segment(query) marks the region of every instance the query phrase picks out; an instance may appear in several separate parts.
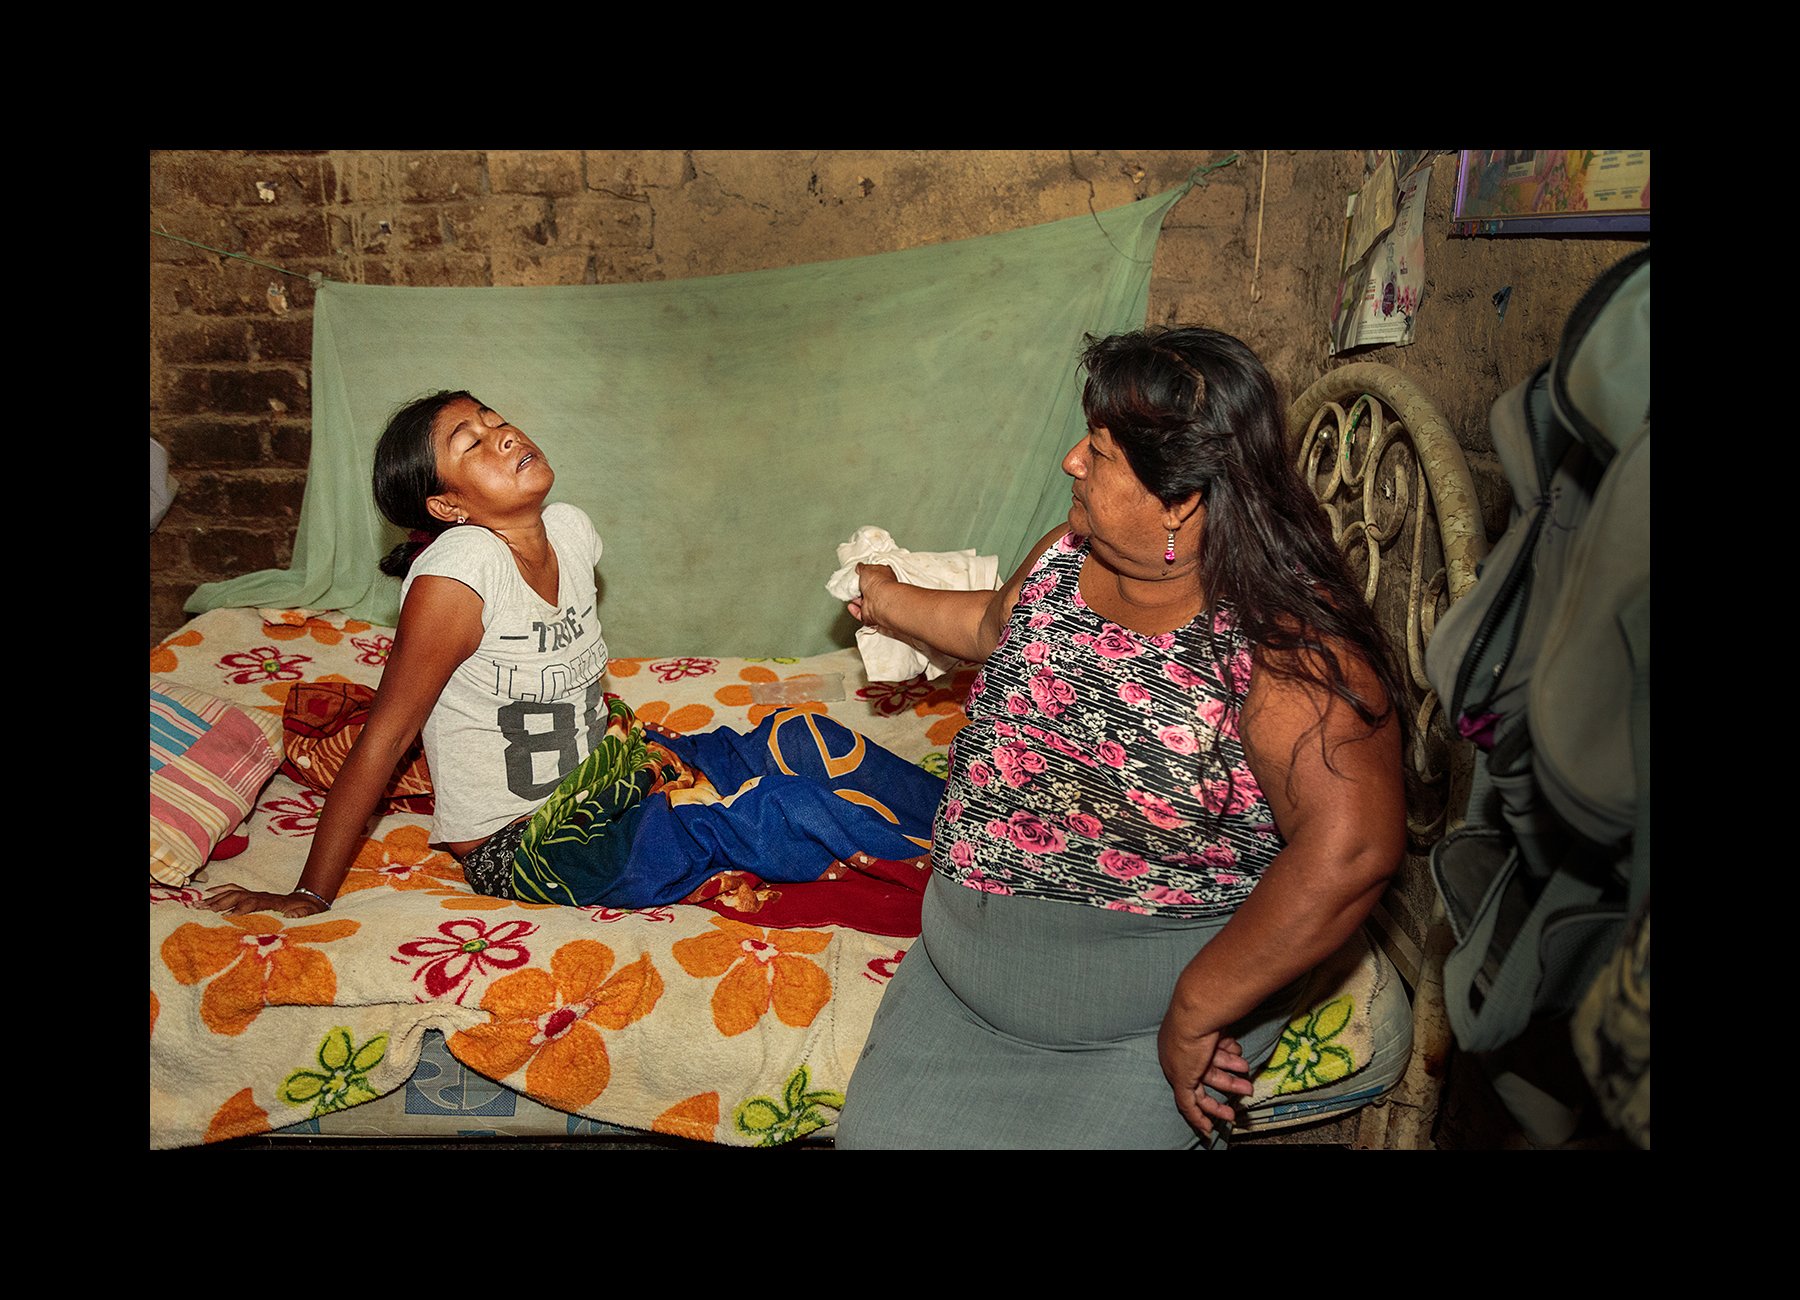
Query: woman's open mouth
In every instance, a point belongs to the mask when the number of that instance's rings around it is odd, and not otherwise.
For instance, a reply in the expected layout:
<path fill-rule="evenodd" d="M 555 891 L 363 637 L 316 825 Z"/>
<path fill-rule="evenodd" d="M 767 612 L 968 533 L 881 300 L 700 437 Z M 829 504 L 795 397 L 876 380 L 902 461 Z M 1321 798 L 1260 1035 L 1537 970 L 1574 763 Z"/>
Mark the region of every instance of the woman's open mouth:
<path fill-rule="evenodd" d="M 517 463 L 516 470 L 521 472 L 533 461 L 537 458 L 537 454 L 534 450 L 533 452 L 527 452 Z"/>

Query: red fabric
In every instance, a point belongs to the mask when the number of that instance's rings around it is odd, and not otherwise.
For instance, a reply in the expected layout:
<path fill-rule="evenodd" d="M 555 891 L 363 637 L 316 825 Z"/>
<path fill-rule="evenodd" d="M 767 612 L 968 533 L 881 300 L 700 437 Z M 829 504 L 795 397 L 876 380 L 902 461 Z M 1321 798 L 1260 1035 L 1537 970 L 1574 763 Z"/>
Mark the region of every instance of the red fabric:
<path fill-rule="evenodd" d="M 768 928 L 808 928 L 834 924 L 877 935 L 910 938 L 920 934 L 922 898 L 930 870 L 929 856 L 906 860 L 864 858 L 856 862 L 838 862 L 825 876 L 813 882 L 768 884 L 750 871 L 729 871 L 718 873 L 683 899 L 728 917 Z"/>
<path fill-rule="evenodd" d="M 207 859 L 209 863 L 226 861 L 244 852 L 249 846 L 249 837 L 247 833 L 240 830 L 221 839 Z"/>
<path fill-rule="evenodd" d="M 911 938 L 920 934 L 922 899 L 930 868 L 928 855 L 906 860 L 875 859 L 860 854 L 857 862 L 838 861 L 817 881 L 769 884 L 753 871 L 733 870 L 719 872 L 681 900 L 729 917 L 768 928 L 811 928 L 826 925 L 838 925 L 877 935 Z M 646 734 L 673 737 L 681 734 L 658 723 L 644 722 Z M 672 783 L 678 787 L 692 785 L 698 773 L 690 765 L 680 764 L 688 779 Z"/>
<path fill-rule="evenodd" d="M 295 683 L 285 701 L 283 717 L 284 760 L 280 770 L 297 783 L 328 792 L 369 715 L 375 695 L 373 688 L 350 682 L 313 681 Z M 421 741 L 416 737 L 397 766 L 384 795 L 389 801 L 399 801 L 408 812 L 430 812 L 432 788 Z"/>

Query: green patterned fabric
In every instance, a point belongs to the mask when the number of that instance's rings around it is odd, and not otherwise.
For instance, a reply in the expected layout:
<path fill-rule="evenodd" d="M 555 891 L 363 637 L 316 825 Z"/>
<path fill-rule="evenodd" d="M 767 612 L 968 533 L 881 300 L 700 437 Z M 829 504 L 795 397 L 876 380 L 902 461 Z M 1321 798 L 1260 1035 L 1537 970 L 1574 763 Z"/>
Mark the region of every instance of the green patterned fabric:
<path fill-rule="evenodd" d="M 585 508 L 605 541 L 599 613 L 614 654 L 812 655 L 850 644 L 855 627 L 823 585 L 837 565 L 835 547 L 865 523 L 885 528 L 908 550 L 996 553 L 1006 574 L 1069 507 L 1060 458 L 1083 430 L 1076 362 L 1084 333 L 1105 334 L 1144 325 L 1152 256 L 1163 218 L 1185 187 L 1120 208 L 1016 231 L 887 254 L 759 272 L 658 283 L 530 288 L 418 288 L 322 283 L 314 304 L 312 459 L 292 565 L 200 587 L 187 603 L 190 613 L 225 606 L 337 608 L 387 626 L 397 621 L 399 584 L 374 566 L 401 535 L 376 513 L 369 486 L 373 447 L 390 413 L 403 402 L 433 389 L 469 389 L 542 445 L 558 477 L 551 496 Z"/>
<path fill-rule="evenodd" d="M 514 896 L 524 901 L 575 906 L 587 900 L 578 899 L 550 859 L 550 848 L 571 843 L 614 864 L 613 874 L 621 872 L 630 852 L 635 820 L 626 815 L 640 806 L 657 783 L 660 762 L 671 757 L 661 746 L 651 747 L 630 708 L 618 697 L 608 697 L 608 726 L 585 760 L 559 784 L 529 820 L 515 859 L 513 877 Z"/>

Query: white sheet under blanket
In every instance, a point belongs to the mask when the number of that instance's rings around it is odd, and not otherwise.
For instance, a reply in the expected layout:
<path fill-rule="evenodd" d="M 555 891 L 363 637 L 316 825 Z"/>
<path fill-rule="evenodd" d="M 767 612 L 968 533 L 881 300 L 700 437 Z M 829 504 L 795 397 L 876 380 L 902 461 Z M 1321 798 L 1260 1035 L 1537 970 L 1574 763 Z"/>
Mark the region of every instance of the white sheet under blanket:
<path fill-rule="evenodd" d="M 888 565 L 903 582 L 934 589 L 992 591 L 998 584 L 998 557 L 977 555 L 973 549 L 944 552 L 914 552 L 897 546 L 886 529 L 864 525 L 836 549 L 839 566 L 825 585 L 835 598 L 847 601 L 861 594 L 855 566 L 860 563 Z M 933 652 L 915 642 L 862 627 L 857 632 L 857 647 L 870 681 L 895 682 L 909 680 L 924 672 L 928 680 L 942 676 L 959 661 Z"/>

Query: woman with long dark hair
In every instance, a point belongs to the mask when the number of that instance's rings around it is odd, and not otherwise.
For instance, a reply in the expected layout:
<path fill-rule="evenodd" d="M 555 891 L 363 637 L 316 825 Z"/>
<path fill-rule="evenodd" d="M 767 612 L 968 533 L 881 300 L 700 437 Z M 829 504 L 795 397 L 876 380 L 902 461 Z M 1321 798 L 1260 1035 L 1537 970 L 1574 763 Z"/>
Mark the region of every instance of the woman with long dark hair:
<path fill-rule="evenodd" d="M 1089 429 L 1061 464 L 1073 481 L 1069 518 L 1041 540 L 997 593 L 935 591 L 900 583 L 887 568 L 864 566 L 851 612 L 864 623 L 980 664 L 935 825 L 923 931 L 886 993 L 839 1119 L 839 1146 L 1192 1146 L 1212 1139 L 1294 1013 L 1307 973 L 1348 939 L 1373 906 L 1404 854 L 1401 681 L 1391 650 L 1284 448 L 1282 406 L 1264 366 L 1242 342 L 1212 329 L 1176 328 L 1087 340 L 1083 402 Z"/>

